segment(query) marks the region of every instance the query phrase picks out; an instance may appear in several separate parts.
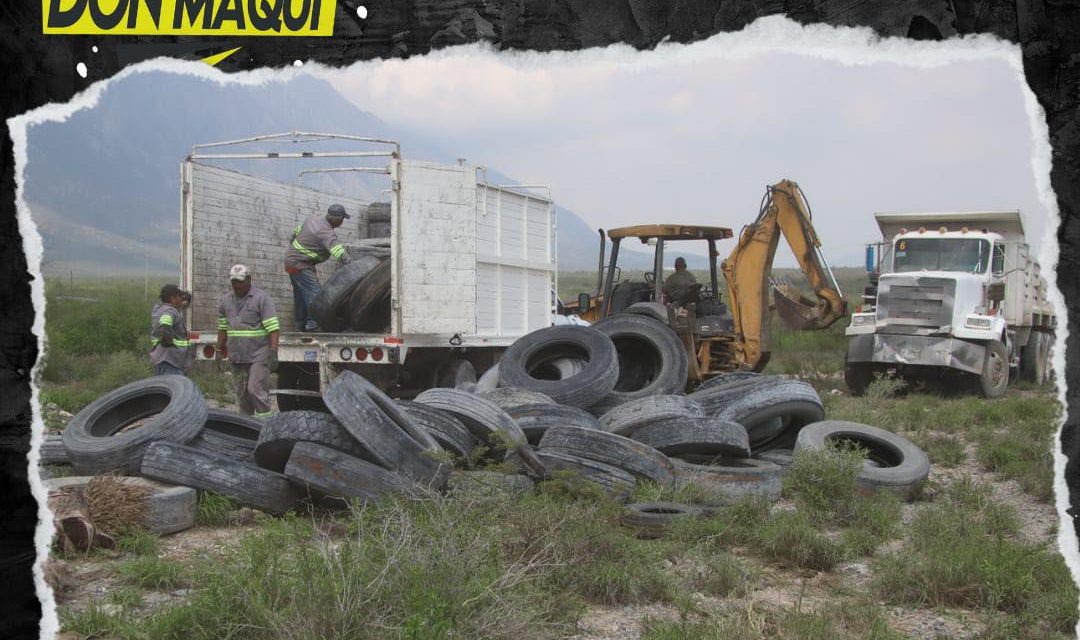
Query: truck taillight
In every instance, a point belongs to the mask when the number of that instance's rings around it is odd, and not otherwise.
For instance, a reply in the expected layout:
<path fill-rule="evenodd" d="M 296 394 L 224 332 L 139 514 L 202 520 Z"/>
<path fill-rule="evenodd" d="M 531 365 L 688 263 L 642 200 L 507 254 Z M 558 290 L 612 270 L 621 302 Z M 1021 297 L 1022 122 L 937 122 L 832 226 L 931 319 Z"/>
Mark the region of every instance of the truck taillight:
<path fill-rule="evenodd" d="M 357 347 L 354 353 L 356 360 L 359 361 L 366 360 L 368 356 L 368 353 L 366 349 L 362 347 Z"/>
<path fill-rule="evenodd" d="M 371 355 L 372 359 L 376 361 L 380 361 L 383 359 L 384 353 L 382 349 L 378 347 L 376 347 L 371 350 Z"/>
<path fill-rule="evenodd" d="M 203 356 L 208 359 L 214 358 L 216 351 L 213 345 L 208 344 L 203 346 Z"/>

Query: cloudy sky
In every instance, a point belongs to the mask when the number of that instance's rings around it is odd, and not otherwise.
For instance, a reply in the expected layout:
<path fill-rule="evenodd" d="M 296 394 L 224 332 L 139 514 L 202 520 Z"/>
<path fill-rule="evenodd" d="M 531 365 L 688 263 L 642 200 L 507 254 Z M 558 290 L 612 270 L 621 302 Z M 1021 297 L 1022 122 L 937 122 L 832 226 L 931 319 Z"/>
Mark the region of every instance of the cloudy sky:
<path fill-rule="evenodd" d="M 863 244 L 877 235 L 872 212 L 1019 209 L 1025 214 L 1030 242 L 1040 246 L 1051 215 L 1038 194 L 1032 160 L 1036 147 L 1032 123 L 1024 109 L 1027 89 L 1006 46 L 988 41 L 965 47 L 962 56 L 915 50 L 916 44 L 892 40 L 873 48 L 849 46 L 836 55 L 799 44 L 748 50 L 722 36 L 699 44 L 662 46 L 658 51 L 636 52 L 624 47 L 548 55 L 497 54 L 474 46 L 407 60 L 375 61 L 325 76 L 346 98 L 385 121 L 435 135 L 473 162 L 494 167 L 520 181 L 550 183 L 555 199 L 598 227 L 663 221 L 740 227 L 754 218 L 765 186 L 786 177 L 799 182 L 809 200 L 826 255 L 836 265 L 861 265 Z M 793 265 L 789 253 L 778 253 L 779 266 Z"/>

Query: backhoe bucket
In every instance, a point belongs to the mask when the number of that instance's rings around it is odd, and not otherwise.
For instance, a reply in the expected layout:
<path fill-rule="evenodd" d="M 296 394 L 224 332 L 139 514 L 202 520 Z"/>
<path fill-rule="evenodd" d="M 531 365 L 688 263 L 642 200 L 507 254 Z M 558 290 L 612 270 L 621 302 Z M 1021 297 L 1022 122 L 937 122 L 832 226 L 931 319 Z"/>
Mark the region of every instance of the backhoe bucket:
<path fill-rule="evenodd" d="M 812 330 L 823 329 L 827 326 L 822 323 L 818 304 L 801 294 L 795 287 L 788 283 L 774 283 L 772 285 L 774 308 L 786 326 L 793 330 Z"/>

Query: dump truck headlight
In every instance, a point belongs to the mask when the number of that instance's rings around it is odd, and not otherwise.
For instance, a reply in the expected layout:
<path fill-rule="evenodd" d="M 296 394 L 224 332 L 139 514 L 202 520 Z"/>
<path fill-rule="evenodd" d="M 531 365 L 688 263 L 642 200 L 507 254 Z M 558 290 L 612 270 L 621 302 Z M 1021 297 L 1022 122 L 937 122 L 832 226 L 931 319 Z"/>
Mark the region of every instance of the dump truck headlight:
<path fill-rule="evenodd" d="M 876 320 L 876 313 L 856 313 L 852 315 L 851 326 L 862 326 L 873 325 Z"/>
<path fill-rule="evenodd" d="M 965 327 L 975 329 L 991 329 L 993 318 L 989 316 L 975 315 L 968 315 L 965 319 Z"/>

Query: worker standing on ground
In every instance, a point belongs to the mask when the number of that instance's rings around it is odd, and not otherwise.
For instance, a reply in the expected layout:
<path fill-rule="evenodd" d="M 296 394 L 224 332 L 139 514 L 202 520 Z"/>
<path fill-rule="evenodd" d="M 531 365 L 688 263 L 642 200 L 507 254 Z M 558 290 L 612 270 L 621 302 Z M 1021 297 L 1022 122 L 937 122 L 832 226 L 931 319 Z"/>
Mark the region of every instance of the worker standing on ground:
<path fill-rule="evenodd" d="M 677 257 L 674 263 L 675 273 L 665 279 L 662 289 L 664 294 L 670 302 L 681 305 L 696 301 L 698 292 L 698 284 L 696 279 L 687 269 L 686 262 L 683 257 Z"/>
<path fill-rule="evenodd" d="M 335 230 L 343 224 L 344 220 L 351 217 L 341 204 L 331 204 L 325 215 L 316 214 L 295 227 L 285 260 L 285 270 L 289 275 L 294 295 L 294 313 L 296 330 L 309 332 L 317 330 L 317 323 L 309 315 L 309 306 L 321 287 L 314 266 L 330 258 L 347 263 L 349 258 L 344 246 L 339 242 Z"/>
<path fill-rule="evenodd" d="M 272 364 L 276 362 L 280 327 L 273 301 L 265 291 L 252 285 L 250 272 L 245 265 L 237 264 L 231 268 L 229 274 L 232 290 L 224 295 L 219 306 L 218 319 L 217 353 L 230 361 L 240 412 L 260 418 L 271 415 L 270 396 L 270 372 Z"/>
<path fill-rule="evenodd" d="M 191 351 L 185 322 L 181 311 L 190 301 L 190 294 L 174 284 L 167 284 L 160 290 L 160 301 L 154 305 L 151 315 L 151 344 L 150 359 L 155 375 L 184 375 L 193 362 L 193 355 Z"/>

